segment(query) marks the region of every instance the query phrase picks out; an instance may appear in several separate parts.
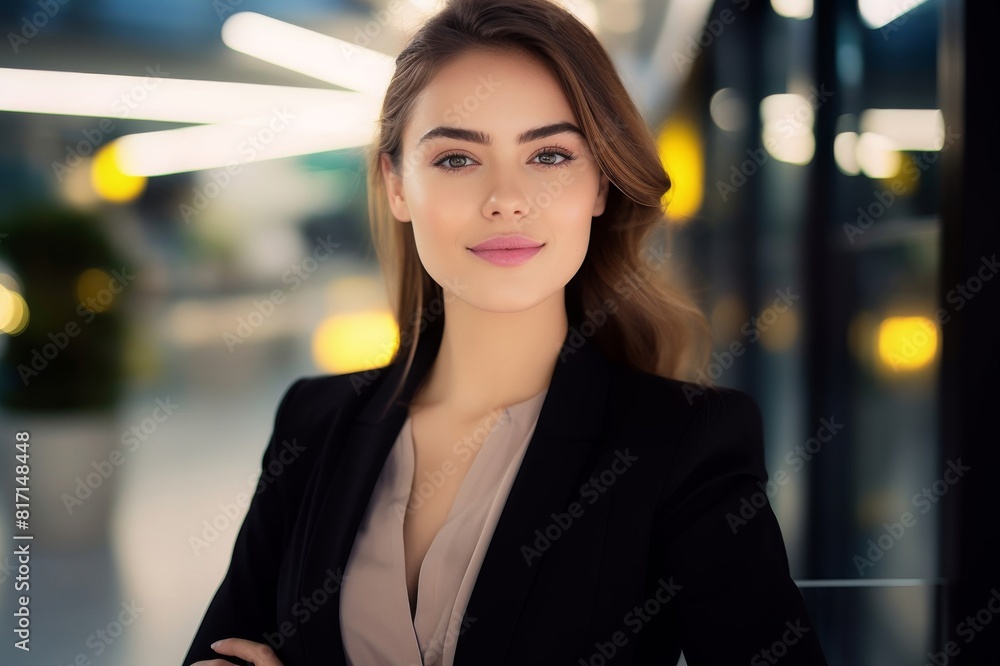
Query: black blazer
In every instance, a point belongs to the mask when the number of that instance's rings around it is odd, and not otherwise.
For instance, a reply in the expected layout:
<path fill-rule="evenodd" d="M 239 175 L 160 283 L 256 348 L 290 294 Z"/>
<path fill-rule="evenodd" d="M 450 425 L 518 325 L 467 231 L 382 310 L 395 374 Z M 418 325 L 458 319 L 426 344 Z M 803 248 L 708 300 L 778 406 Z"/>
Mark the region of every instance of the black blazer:
<path fill-rule="evenodd" d="M 455 666 L 644 664 L 674 666 L 682 648 L 689 666 L 739 664 L 826 665 L 817 635 L 789 569 L 782 534 L 758 482 L 766 482 L 761 412 L 751 396 L 735 389 L 703 387 L 636 371 L 608 359 L 588 339 L 568 334 L 532 436 L 474 586 L 456 648 Z M 390 403 L 404 360 L 373 371 L 299 378 L 282 397 L 262 463 L 261 478 L 235 543 L 229 570 L 209 606 L 183 663 L 221 657 L 208 646 L 220 638 L 240 637 L 271 645 L 284 666 L 345 666 L 340 623 L 340 583 L 358 529 L 380 471 L 408 413 L 405 405 L 436 354 L 437 347 L 417 356 L 400 399 Z M 751 517 L 745 508 L 738 523 L 742 498 L 759 507 Z"/>

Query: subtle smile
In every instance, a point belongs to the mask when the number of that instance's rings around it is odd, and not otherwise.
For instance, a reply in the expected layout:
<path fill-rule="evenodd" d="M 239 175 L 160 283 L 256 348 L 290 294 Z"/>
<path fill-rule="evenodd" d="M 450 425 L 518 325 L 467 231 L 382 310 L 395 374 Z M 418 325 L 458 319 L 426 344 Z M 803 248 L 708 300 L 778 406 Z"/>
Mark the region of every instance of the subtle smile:
<path fill-rule="evenodd" d="M 509 266 L 521 264 L 537 254 L 545 244 L 522 236 L 498 236 L 468 248 L 476 256 L 496 265 Z"/>

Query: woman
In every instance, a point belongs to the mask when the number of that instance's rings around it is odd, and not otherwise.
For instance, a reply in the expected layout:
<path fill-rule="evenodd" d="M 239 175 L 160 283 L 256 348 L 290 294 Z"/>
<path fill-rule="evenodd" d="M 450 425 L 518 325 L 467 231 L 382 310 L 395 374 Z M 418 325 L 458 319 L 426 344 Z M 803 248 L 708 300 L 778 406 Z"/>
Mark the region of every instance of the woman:
<path fill-rule="evenodd" d="M 761 415 L 751 396 L 733 389 L 701 387 L 674 377 L 704 359 L 710 329 L 692 302 L 663 282 L 647 242 L 662 223 L 661 201 L 670 186 L 652 139 L 601 44 L 573 15 L 545 0 L 456 0 L 425 24 L 399 56 L 368 162 L 373 238 L 392 290 L 402 340 L 390 364 L 375 371 L 297 379 L 282 398 L 262 465 L 262 481 L 235 543 L 231 565 L 205 616 L 183 664 L 226 664 L 225 656 L 263 666 L 314 664 L 674 664 L 683 650 L 691 666 L 742 663 L 825 664 L 818 640 L 788 567 L 782 536 L 769 505 L 734 523 L 743 499 L 761 495 L 758 484 L 766 482 Z"/>

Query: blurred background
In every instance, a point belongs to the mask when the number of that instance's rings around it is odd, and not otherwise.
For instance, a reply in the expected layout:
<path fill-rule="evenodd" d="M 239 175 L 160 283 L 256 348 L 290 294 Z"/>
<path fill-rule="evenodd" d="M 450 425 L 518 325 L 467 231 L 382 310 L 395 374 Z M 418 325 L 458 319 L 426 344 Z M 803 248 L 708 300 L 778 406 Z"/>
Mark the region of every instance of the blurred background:
<path fill-rule="evenodd" d="M 279 396 L 298 376 L 351 371 L 387 363 L 396 331 L 368 235 L 365 175 L 361 160 L 396 54 L 437 4 L 432 0 L 99 0 L 6 0 L 0 7 L 0 435 L 4 505 L 0 522 L 5 664 L 179 664 L 225 569 L 257 475 Z M 989 202 L 998 181 L 991 62 L 985 51 L 998 17 L 993 3 L 925 0 L 564 0 L 606 45 L 656 139 L 675 185 L 666 210 L 675 229 L 671 262 L 711 319 L 718 346 L 701 379 L 752 392 L 764 411 L 770 500 L 782 526 L 791 563 L 831 665 L 996 664 L 1000 584 L 997 580 L 996 428 L 987 422 L 996 395 L 997 217 Z M 30 432 L 30 653 L 16 648 L 19 539 L 20 431 Z"/>

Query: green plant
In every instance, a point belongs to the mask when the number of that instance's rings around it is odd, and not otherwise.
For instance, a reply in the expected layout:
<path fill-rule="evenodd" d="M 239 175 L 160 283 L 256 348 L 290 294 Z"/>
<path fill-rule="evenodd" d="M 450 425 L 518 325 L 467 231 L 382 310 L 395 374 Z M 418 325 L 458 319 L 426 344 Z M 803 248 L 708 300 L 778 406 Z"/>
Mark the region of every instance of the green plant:
<path fill-rule="evenodd" d="M 12 209 L 0 219 L 0 257 L 10 265 L 19 282 L 29 313 L 26 328 L 8 338 L 3 358 L 1 402 L 9 407 L 20 411 L 98 411 L 113 408 L 123 391 L 123 361 L 124 303 L 132 284 L 126 277 L 132 275 L 110 241 L 98 215 L 41 203 Z M 81 277 L 91 268 L 101 272 L 88 273 L 81 289 Z"/>

